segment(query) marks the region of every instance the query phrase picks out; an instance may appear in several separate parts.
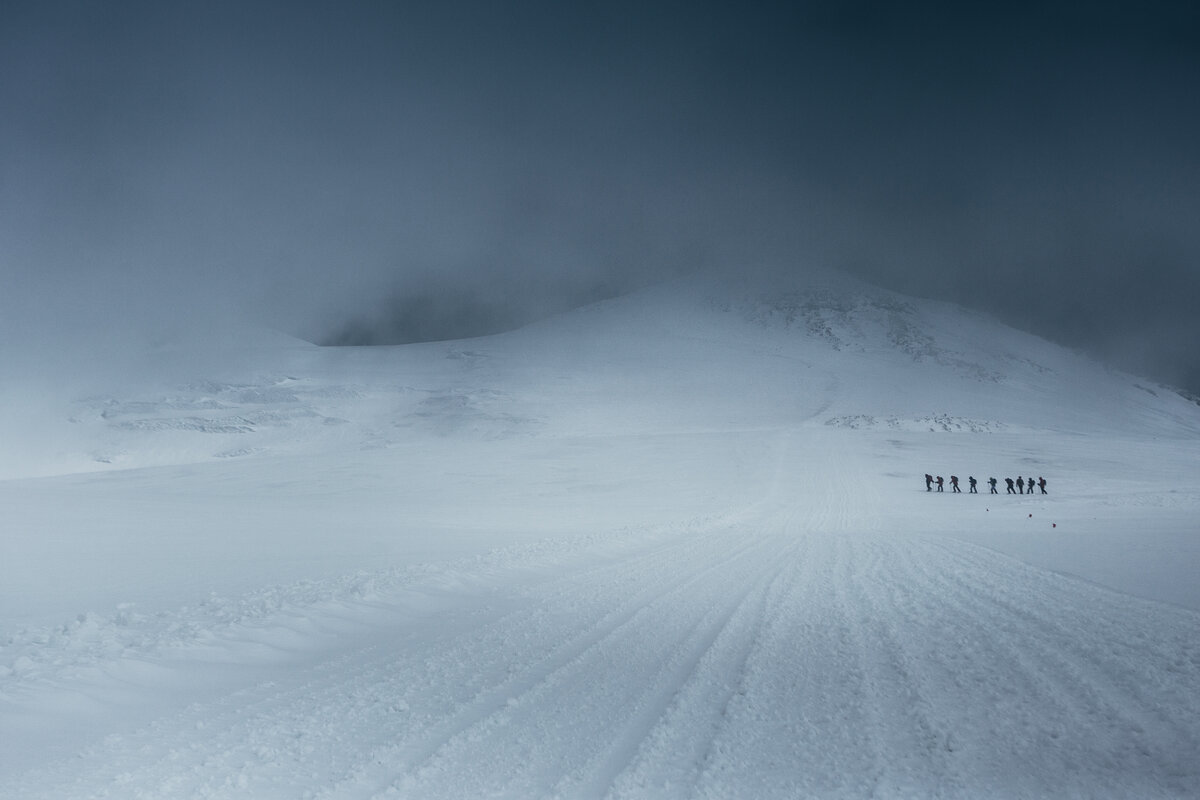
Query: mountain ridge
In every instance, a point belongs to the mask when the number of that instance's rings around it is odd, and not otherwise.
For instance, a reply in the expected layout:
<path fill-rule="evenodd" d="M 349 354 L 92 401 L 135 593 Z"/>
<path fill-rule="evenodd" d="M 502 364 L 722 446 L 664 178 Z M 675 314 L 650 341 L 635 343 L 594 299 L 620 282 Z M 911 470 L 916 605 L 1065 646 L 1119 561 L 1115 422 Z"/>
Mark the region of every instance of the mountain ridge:
<path fill-rule="evenodd" d="M 225 334 L 210 346 L 180 344 L 153 352 L 142 369 L 145 380 L 121 391 L 77 396 L 55 434 L 57 453 L 41 453 L 42 465 L 22 472 L 19 453 L 11 453 L 0 476 L 16 477 L 317 451 L 322 448 L 391 447 L 426 433 L 483 437 L 608 434 L 652 427 L 678 431 L 811 424 L 978 433 L 1056 430 L 1200 437 L 1200 409 L 1178 392 L 1113 369 L 984 315 L 941 301 L 908 297 L 836 272 L 817 270 L 797 280 L 682 278 L 499 334 L 476 339 L 380 347 L 318 348 L 279 336 L 259 337 L 247 348 Z"/>

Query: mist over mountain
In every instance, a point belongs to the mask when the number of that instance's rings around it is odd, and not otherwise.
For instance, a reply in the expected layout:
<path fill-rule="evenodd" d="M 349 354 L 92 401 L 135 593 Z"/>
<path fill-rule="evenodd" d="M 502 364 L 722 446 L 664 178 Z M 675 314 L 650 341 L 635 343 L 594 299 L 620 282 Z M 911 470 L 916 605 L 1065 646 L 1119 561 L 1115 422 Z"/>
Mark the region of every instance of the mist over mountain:
<path fill-rule="evenodd" d="M 554 276 L 481 280 L 456 284 L 430 275 L 422 284 L 404 290 L 396 289 L 378 302 L 345 314 L 348 320 L 330 321 L 331 330 L 321 336 L 311 336 L 317 344 L 333 346 L 359 346 L 390 345 L 472 338 L 506 332 L 544 318 L 636 290 L 637 284 L 631 279 L 616 285 L 609 279 L 588 283 L 566 276 Z"/>
<path fill-rule="evenodd" d="M 1200 16 L 1185 3 L 1017 4 L 980 8 L 921 2 L 899 11 L 885 4 L 612 4 L 584 9 L 531 0 L 514 3 L 207 3 L 199 5 L 7 2 L 0 32 L 0 135 L 0 340 L 45 344 L 46 355 L 89 350 L 101 339 L 152 338 L 164 327 L 219 328 L 230 318 L 268 324 L 314 341 L 371 342 L 468 336 L 511 326 L 698 269 L 803 271 L 812 266 L 846 269 L 911 294 L 954 300 L 1129 368 L 1200 391 L 1195 347 L 1200 327 L 1187 299 L 1196 295 L 1200 260 L 1200 108 Z"/>

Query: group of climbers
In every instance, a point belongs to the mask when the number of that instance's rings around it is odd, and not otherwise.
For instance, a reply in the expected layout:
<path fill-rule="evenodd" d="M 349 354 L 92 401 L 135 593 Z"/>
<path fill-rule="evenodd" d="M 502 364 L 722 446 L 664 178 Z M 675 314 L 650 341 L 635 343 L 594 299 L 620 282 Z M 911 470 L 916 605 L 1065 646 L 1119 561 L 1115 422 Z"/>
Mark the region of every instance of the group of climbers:
<path fill-rule="evenodd" d="M 1035 487 L 1039 489 L 1042 495 L 1048 494 L 1046 490 L 1047 483 L 1044 477 L 1039 476 L 1036 480 L 1031 476 L 1027 478 L 1018 476 L 1015 481 L 1011 478 L 1005 478 L 1008 494 L 1034 494 Z M 942 476 L 933 476 L 925 473 L 925 479 L 927 491 L 933 491 L 936 484 L 936 492 L 944 492 L 944 480 Z M 952 488 L 952 493 L 961 493 L 958 476 L 951 475 L 949 480 Z M 977 493 L 977 481 L 975 477 L 968 475 L 969 493 Z M 996 477 L 989 477 L 988 482 L 991 494 L 998 494 Z"/>

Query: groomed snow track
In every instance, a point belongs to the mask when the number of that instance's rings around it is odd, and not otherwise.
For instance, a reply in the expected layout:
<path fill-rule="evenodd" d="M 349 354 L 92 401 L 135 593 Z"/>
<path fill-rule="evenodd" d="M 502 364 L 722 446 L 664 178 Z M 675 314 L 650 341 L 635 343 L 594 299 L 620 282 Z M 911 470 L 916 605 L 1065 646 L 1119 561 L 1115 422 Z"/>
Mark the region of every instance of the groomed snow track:
<path fill-rule="evenodd" d="M 762 502 L 723 518 L 599 538 L 472 573 L 438 575 L 357 607 L 326 605 L 232 633 L 208 648 L 229 658 L 192 654 L 188 675 L 226 687 L 136 731 L 111 735 L 74 758 L 0 781 L 3 797 L 233 798 L 413 798 L 1184 797 L 1200 795 L 1200 616 L 1189 610 L 1132 598 L 948 538 L 855 529 L 848 493 L 827 491 L 847 476 L 805 471 L 806 456 L 780 454 L 782 479 Z M 289 642 L 341 615 L 347 621 L 335 644 L 303 656 L 289 655 Z M 278 659 L 268 678 L 230 680 L 223 665 L 245 663 L 245 648 L 274 649 Z M 173 669 L 169 658 L 145 668 L 161 671 Z M 805 485 L 794 497 L 780 487 Z"/>

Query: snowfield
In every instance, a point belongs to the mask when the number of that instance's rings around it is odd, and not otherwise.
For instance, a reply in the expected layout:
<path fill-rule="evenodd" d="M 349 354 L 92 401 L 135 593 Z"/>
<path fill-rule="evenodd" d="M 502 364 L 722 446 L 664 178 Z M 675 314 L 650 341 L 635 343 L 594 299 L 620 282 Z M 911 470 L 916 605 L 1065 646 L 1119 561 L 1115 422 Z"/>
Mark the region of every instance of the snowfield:
<path fill-rule="evenodd" d="M 957 307 L 900 296 L 834 274 L 816 273 L 793 285 L 685 281 L 596 305 L 497 337 L 401 347 L 325 349 L 266 333 L 158 348 L 117 384 L 50 398 L 10 381 L 0 448 L 0 798 L 409 798 L 1198 797 L 1200 786 L 1200 406 L 1164 387 L 1121 373 Z M 1047 495 L 1004 495 L 1004 477 L 1046 477 Z M 946 493 L 925 492 L 924 472 L 947 478 Z"/>

